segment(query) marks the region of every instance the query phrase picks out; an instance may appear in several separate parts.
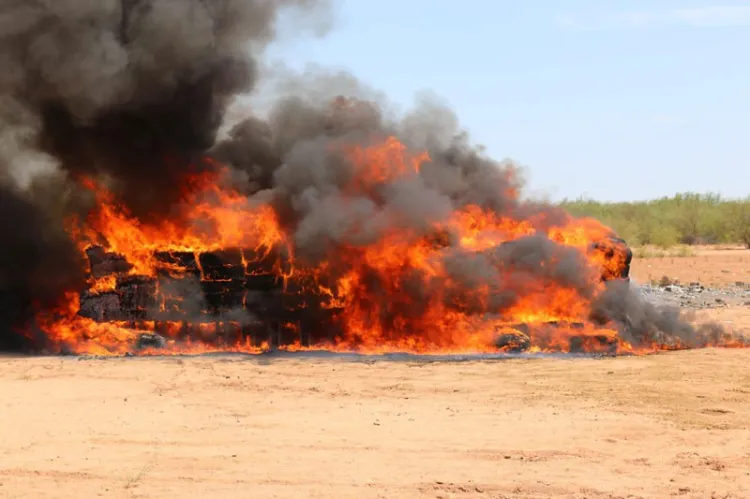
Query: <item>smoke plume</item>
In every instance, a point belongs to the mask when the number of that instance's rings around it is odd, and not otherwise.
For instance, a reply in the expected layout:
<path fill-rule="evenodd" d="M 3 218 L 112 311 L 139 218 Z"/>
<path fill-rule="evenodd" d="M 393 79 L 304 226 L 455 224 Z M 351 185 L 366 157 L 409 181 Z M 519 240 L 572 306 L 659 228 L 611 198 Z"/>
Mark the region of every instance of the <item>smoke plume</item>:
<path fill-rule="evenodd" d="M 62 292 L 83 279 L 83 265 L 77 261 L 75 249 L 63 230 L 64 216 L 59 211 L 70 195 L 65 178 L 104 177 L 121 200 L 138 218 L 147 221 L 167 214 L 180 192 L 180 185 L 187 174 L 207 167 L 202 160 L 205 150 L 212 146 L 226 108 L 236 94 L 252 91 L 259 77 L 257 57 L 275 37 L 280 12 L 297 8 L 317 26 L 328 17 L 328 6 L 321 0 L 3 0 L 0 4 L 0 146 L 0 205 L 3 209 L 4 239 L 0 264 L 0 330 L 2 347 L 19 341 L 11 332 L 26 328 L 34 313 L 60 298 Z M 56 187 L 32 196 L 30 185 L 47 175 L 54 175 Z M 61 181 L 56 169 L 64 173 Z M 80 207 L 82 200 L 71 203 Z"/>
<path fill-rule="evenodd" d="M 604 324 L 612 320 L 620 325 L 626 340 L 635 345 L 662 343 L 671 336 L 690 346 L 716 342 L 724 332 L 716 323 L 694 327 L 679 310 L 649 304 L 630 284 L 617 281 L 605 283 L 605 291 L 596 297 L 596 278 L 590 274 L 582 252 L 555 242 L 539 234 L 570 219 L 570 215 L 550 203 L 521 201 L 519 194 L 523 186 L 516 163 L 488 158 L 479 147 L 473 146 L 451 110 L 430 97 L 417 102 L 416 108 L 400 119 L 394 119 L 368 88 L 355 86 L 350 75 L 322 72 L 318 67 L 308 74 L 293 76 L 265 120 L 255 115 L 236 125 L 212 152 L 215 157 L 245 173 L 256 195 L 270 196 L 292 239 L 297 256 L 311 265 L 324 261 L 341 263 L 327 268 L 334 278 L 348 269 L 341 256 L 383 240 L 394 227 L 404 230 L 415 239 L 432 236 L 436 222 L 443 222 L 454 212 L 471 204 L 516 220 L 534 220 L 538 234 L 522 237 L 482 253 L 455 250 L 442 253 L 442 264 L 456 288 L 444 296 L 446 308 L 477 313 L 489 309 L 501 315 L 517 304 L 519 298 L 550 283 L 575 291 L 578 296 L 594 302 L 590 320 Z M 413 150 L 426 150 L 431 161 L 417 176 L 394 178 L 372 190 L 360 190 L 353 196 L 350 183 L 358 176 L 357 164 L 341 152 L 357 145 L 364 147 L 394 135 Z M 412 290 L 406 309 L 392 303 L 393 315 L 417 318 L 424 310 L 419 306 L 434 296 L 445 284 L 437 281 L 434 289 L 426 286 L 424 277 L 410 269 L 397 276 L 394 288 Z M 365 294 L 388 300 L 396 294 L 384 293 L 389 284 L 372 281 Z M 475 304 L 476 296 L 469 292 L 483 287 L 491 290 L 485 302 Z M 336 90 L 347 87 L 350 97 L 342 98 Z M 394 317 L 385 317 L 383 323 L 390 324 Z M 290 87 L 298 91 L 289 95 Z"/>
<path fill-rule="evenodd" d="M 123 201 L 141 218 L 159 216 L 168 210 L 186 173 L 202 168 L 200 158 L 213 143 L 225 110 L 234 95 L 252 91 L 258 79 L 258 64 L 253 54 L 259 53 L 274 38 L 279 12 L 286 8 L 320 9 L 322 3 L 303 0 L 252 1 L 236 0 L 113 0 L 93 1 L 67 0 L 6 0 L 0 10 L 0 57 L 5 73 L 0 79 L 0 94 L 7 103 L 24 110 L 17 123 L 2 123 L 7 135 L 22 127 L 36 137 L 33 145 L 55 157 L 66 171 L 75 176 L 102 174 L 110 177 Z"/>
<path fill-rule="evenodd" d="M 52 218 L 48 213 L 43 212 L 29 195 L 6 183 L 0 182 L 0 210 L 3 214 L 0 229 L 4 235 L 0 250 L 0 350 L 16 350 L 34 346 L 34 338 L 18 332 L 27 332 L 28 321 L 39 310 L 56 306 L 60 298 L 67 290 L 79 288 L 85 284 L 82 257 L 63 230 L 61 220 Z"/>

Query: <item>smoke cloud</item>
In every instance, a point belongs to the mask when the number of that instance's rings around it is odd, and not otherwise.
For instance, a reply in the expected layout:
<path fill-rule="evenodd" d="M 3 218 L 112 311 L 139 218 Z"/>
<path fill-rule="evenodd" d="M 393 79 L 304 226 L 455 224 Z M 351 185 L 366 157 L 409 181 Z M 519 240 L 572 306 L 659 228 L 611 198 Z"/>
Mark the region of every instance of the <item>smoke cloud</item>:
<path fill-rule="evenodd" d="M 0 211 L 3 215 L 0 224 L 4 240 L 0 246 L 0 350 L 18 350 L 35 346 L 34 335 L 24 336 L 21 332 L 29 334 L 28 321 L 40 310 L 58 305 L 58 300 L 67 290 L 81 288 L 85 283 L 82 258 L 63 229 L 62 220 L 52 218 L 35 204 L 33 198 L 11 185 L 0 183 Z"/>
<path fill-rule="evenodd" d="M 308 74 L 289 76 L 291 83 L 281 84 L 280 98 L 268 111 L 266 120 L 254 115 L 236 125 L 212 152 L 215 157 L 245 173 L 256 195 L 270 196 L 292 238 L 297 256 L 311 264 L 336 261 L 348 251 L 376 243 L 394 228 L 405 229 L 415 239 L 432 236 L 436 222 L 445 222 L 451 213 L 471 204 L 513 219 L 533 220 L 539 233 L 564 224 L 571 216 L 550 203 L 521 201 L 519 194 L 523 186 L 518 165 L 509 160 L 497 161 L 486 156 L 481 148 L 473 145 L 451 110 L 432 97 L 422 96 L 411 111 L 398 120 L 370 89 L 356 85 L 350 74 L 326 73 L 315 67 Z M 629 283 L 607 282 L 604 293 L 597 297 L 596 281 L 581 252 L 537 234 L 507 242 L 488 252 L 478 253 L 455 250 L 442 253 L 442 263 L 455 287 L 444 297 L 447 307 L 477 313 L 491 309 L 501 315 L 518 303 L 518 299 L 547 282 L 571 290 L 584 299 L 593 300 L 592 320 L 605 324 L 612 320 L 620 325 L 626 340 L 637 346 L 663 342 L 670 336 L 678 338 L 686 345 L 700 345 L 718 341 L 724 330 L 714 323 L 695 327 L 680 310 L 650 305 Z M 358 166 L 342 152 L 357 144 L 363 147 L 392 135 L 398 136 L 403 143 L 417 150 L 425 148 L 431 161 L 417 176 L 398 178 L 353 196 L 350 187 Z M 420 305 L 435 295 L 443 282 L 432 288 L 411 268 L 394 277 L 398 290 L 411 289 L 408 311 L 393 304 L 394 314 L 416 317 L 423 311 Z M 471 291 L 483 287 L 490 290 L 485 302 L 479 304 Z M 366 290 L 372 297 L 384 292 L 381 281 Z M 343 87 L 354 97 L 336 97 Z M 328 268 L 336 278 L 336 265 Z M 393 317 L 382 319 L 387 325 Z M 298 93 L 287 94 L 291 87 Z"/>
<path fill-rule="evenodd" d="M 52 306 L 64 291 L 83 285 L 84 267 L 63 228 L 64 218 L 81 209 L 86 199 L 67 180 L 94 176 L 107 179 L 120 200 L 141 220 L 148 221 L 167 214 L 180 193 L 180 184 L 187 174 L 209 167 L 201 158 L 213 144 L 225 110 L 235 95 L 252 91 L 259 77 L 258 57 L 276 36 L 281 12 L 299 10 L 297 28 L 303 19 L 315 29 L 325 26 L 331 10 L 324 0 L 3 0 L 0 4 L 0 140 L 0 205 L 3 211 L 4 239 L 0 264 L 0 347 L 17 346 L 21 340 L 15 331 L 26 330 L 36 311 Z"/>
<path fill-rule="evenodd" d="M 16 137 L 15 150 L 7 151 L 18 164 L 18 148 L 23 145 L 49 153 L 73 176 L 103 174 L 110 177 L 123 201 L 142 219 L 165 214 L 179 193 L 177 188 L 187 172 L 206 168 L 200 163 L 203 152 L 213 144 L 226 107 L 235 95 L 252 91 L 259 77 L 256 55 L 275 37 L 279 13 L 293 7 L 319 16 L 327 6 L 320 2 L 301 0 L 253 1 L 235 0 L 113 0 L 93 1 L 67 0 L 21 0 L 4 2 L 0 10 L 0 60 L 5 70 L 0 79 L 0 95 L 5 103 L 2 126 L 4 135 Z"/>

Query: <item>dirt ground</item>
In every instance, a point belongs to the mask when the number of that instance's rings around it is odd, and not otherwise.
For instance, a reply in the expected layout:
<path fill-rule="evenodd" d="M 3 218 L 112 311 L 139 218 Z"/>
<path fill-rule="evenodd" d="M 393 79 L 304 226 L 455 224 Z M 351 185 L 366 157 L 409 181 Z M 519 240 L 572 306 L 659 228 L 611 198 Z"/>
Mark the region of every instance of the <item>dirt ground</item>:
<path fill-rule="evenodd" d="M 749 497 L 750 486 L 750 350 L 705 350 L 634 358 L 433 363 L 382 362 L 366 363 L 326 359 L 245 360 L 234 358 L 195 358 L 80 360 L 69 358 L 7 359 L 0 366 L 2 449 L 0 456 L 0 498 L 177 497 L 240 498 L 270 497 L 369 498 L 474 498 Z"/>
<path fill-rule="evenodd" d="M 750 350 L 709 349 L 639 357 L 448 362 L 355 362 L 343 359 L 230 357 L 81 359 L 71 358 L 0 358 L 0 498 L 77 498 L 102 497 L 139 498 L 200 497 L 211 498 L 543 498 L 554 497 L 577 498 L 750 498 Z M 718 285 L 749 278 L 750 252 L 730 252 L 634 262 L 634 274 L 711 281 Z M 741 326 L 750 326 L 750 306 L 706 311 L 714 318 Z"/>
<path fill-rule="evenodd" d="M 698 282 L 706 286 L 720 289 L 742 283 L 746 286 L 750 286 L 750 250 L 738 247 L 713 248 L 709 247 L 692 248 L 693 256 L 669 256 L 642 258 L 635 258 L 631 267 L 631 276 L 636 283 L 645 283 L 665 277 L 686 284 Z M 727 329 L 750 334 L 750 306 L 744 305 L 718 308 L 705 312 L 700 312 L 697 316 L 697 320 L 714 320 L 724 325 Z"/>
<path fill-rule="evenodd" d="M 678 280 L 684 284 L 692 282 L 699 282 L 704 285 L 714 287 L 734 284 L 738 282 L 750 283 L 750 250 L 739 248 L 718 249 L 706 248 L 697 248 L 692 256 L 667 256 L 652 258 L 635 258 L 631 267 L 631 275 L 636 282 L 646 283 L 653 279 L 658 280 L 664 276 Z"/>

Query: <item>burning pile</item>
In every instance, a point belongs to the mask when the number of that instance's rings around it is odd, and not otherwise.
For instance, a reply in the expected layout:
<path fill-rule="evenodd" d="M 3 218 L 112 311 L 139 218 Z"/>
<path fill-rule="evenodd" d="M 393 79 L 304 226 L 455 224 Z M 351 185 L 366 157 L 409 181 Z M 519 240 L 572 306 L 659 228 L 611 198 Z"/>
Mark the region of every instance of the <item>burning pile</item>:
<path fill-rule="evenodd" d="M 628 287 L 631 253 L 626 244 L 596 220 L 574 218 L 554 206 L 522 200 L 515 166 L 487 158 L 454 126 L 451 113 L 429 102 L 400 120 L 388 119 L 374 101 L 355 97 L 313 98 L 305 94 L 281 97 L 265 120 L 253 115 L 236 125 L 223 140 L 215 137 L 232 96 L 252 90 L 257 78 L 257 63 L 247 52 L 258 53 L 271 38 L 278 15 L 284 8 L 315 8 L 312 1 L 183 0 L 127 0 L 85 4 L 72 0 L 27 2 L 0 8 L 0 59 L 16 70 L 0 78 L 0 162 L 5 165 L 0 182 L 0 206 L 6 215 L 0 286 L 1 347 L 103 354 L 142 352 L 260 351 L 269 348 L 440 353 L 540 350 L 618 352 L 732 343 L 717 326 L 693 327 L 677 311 L 650 306 Z"/>
<path fill-rule="evenodd" d="M 66 325 L 54 319 L 46 329 L 61 338 L 85 338 L 95 326 L 81 317 L 112 325 L 112 337 L 128 337 L 127 331 L 154 330 L 185 348 L 262 348 L 264 344 L 297 348 L 315 346 L 333 349 L 433 351 L 483 351 L 538 347 L 559 349 L 624 347 L 608 320 L 594 321 L 588 317 L 596 290 L 610 279 L 627 279 L 631 252 L 596 222 L 572 220 L 540 235 L 534 225 L 544 224 L 544 213 L 520 223 L 474 204 L 467 204 L 420 230 L 387 220 L 363 242 L 332 243 L 321 255 L 302 255 L 291 228 L 281 225 L 275 206 L 218 187 L 222 170 L 199 181 L 186 193 L 179 224 L 166 220 L 156 225 L 142 225 L 123 210 L 108 192 L 92 185 L 98 202 L 85 221 L 74 223 L 69 230 L 90 262 L 89 289 L 80 295 L 76 319 Z M 427 158 L 413 163 L 404 160 L 407 151 L 392 137 L 383 142 L 355 152 L 341 202 L 361 203 L 404 182 L 424 183 L 417 172 L 431 166 Z M 346 228 L 352 239 L 364 237 L 366 219 Z M 549 329 L 534 345 L 522 328 Z M 118 340 L 111 348 L 132 348 L 132 342 Z M 565 266 L 582 275 L 564 277 Z"/>

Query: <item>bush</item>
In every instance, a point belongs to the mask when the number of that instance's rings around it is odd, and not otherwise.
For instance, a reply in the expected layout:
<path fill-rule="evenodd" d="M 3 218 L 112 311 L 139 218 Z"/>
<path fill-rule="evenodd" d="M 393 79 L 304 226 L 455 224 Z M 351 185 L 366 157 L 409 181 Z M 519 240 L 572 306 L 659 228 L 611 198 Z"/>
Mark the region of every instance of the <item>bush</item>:
<path fill-rule="evenodd" d="M 587 216 L 595 218 L 612 228 L 632 245 L 651 245 L 665 248 L 679 244 L 709 244 L 730 243 L 743 244 L 750 248 L 750 197 L 744 200 L 724 200 L 717 194 L 680 193 L 674 196 L 641 202 L 599 202 L 591 200 L 581 199 L 575 201 L 565 200 L 560 206 L 576 216 Z"/>
<path fill-rule="evenodd" d="M 734 239 L 743 244 L 750 249 L 750 198 L 746 199 L 747 200 L 734 202 L 729 207 L 728 211 L 731 222 L 730 225 Z"/>

